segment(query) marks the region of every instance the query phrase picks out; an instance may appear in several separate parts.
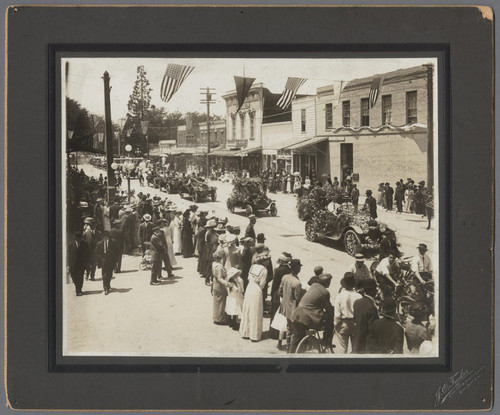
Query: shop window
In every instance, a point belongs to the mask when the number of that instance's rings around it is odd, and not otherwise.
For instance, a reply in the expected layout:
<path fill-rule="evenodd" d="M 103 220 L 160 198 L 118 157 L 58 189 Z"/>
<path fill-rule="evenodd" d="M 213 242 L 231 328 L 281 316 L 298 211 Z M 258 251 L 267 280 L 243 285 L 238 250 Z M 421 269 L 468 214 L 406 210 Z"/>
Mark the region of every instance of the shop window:
<path fill-rule="evenodd" d="M 306 132 L 306 109 L 301 109 L 301 131 L 302 133 Z"/>
<path fill-rule="evenodd" d="M 417 91 L 411 91 L 406 93 L 406 106 L 407 120 L 407 124 L 412 124 L 417 123 Z"/>
<path fill-rule="evenodd" d="M 385 125 L 387 124 L 391 124 L 392 106 L 392 96 L 390 95 L 385 95 L 383 96 L 382 97 L 382 124 Z"/>
<path fill-rule="evenodd" d="M 369 126 L 370 121 L 369 118 L 369 98 L 362 98 L 361 101 L 361 120 L 360 125 L 363 126 Z"/>
<path fill-rule="evenodd" d="M 325 104 L 325 129 L 329 129 L 332 128 L 333 124 L 333 105 L 332 103 L 329 103 Z"/>
<path fill-rule="evenodd" d="M 350 126 L 350 101 L 343 101 L 342 104 L 342 122 L 343 126 L 348 127 Z"/>

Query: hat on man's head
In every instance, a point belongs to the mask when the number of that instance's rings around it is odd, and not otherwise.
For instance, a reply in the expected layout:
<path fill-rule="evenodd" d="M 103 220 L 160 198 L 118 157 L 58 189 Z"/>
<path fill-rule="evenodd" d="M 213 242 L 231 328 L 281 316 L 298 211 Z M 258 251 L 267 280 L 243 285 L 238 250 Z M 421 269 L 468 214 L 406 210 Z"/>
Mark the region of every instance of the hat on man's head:
<path fill-rule="evenodd" d="M 86 208 L 88 207 L 88 203 L 84 201 L 80 201 L 79 207 L 80 206 L 82 208 Z"/>
<path fill-rule="evenodd" d="M 354 274 L 350 272 L 346 272 L 344 275 L 344 276 L 341 281 L 342 288 L 343 287 L 347 289 L 353 289 L 356 283 L 355 279 Z"/>
<path fill-rule="evenodd" d="M 284 264 L 288 264 L 291 260 L 292 259 L 291 256 L 286 256 L 285 253 L 281 253 L 279 257 L 278 258 L 278 262 L 280 262 Z"/>
<path fill-rule="evenodd" d="M 249 220 L 256 219 L 256 215 L 252 214 L 248 216 Z"/>
<path fill-rule="evenodd" d="M 262 242 L 266 240 L 265 235 L 262 233 L 258 233 L 260 234 L 257 234 L 256 240 L 259 242 Z"/>
<path fill-rule="evenodd" d="M 391 297 L 388 297 L 384 299 L 382 306 L 382 311 L 384 314 L 388 314 L 390 315 L 395 313 L 396 309 L 396 304 L 395 300 Z"/>
<path fill-rule="evenodd" d="M 158 220 L 157 223 L 160 224 L 167 223 L 167 220 L 166 220 L 162 218 Z"/>
<path fill-rule="evenodd" d="M 303 265 L 300 260 L 301 259 L 295 258 L 290 260 L 290 266 L 301 266 Z"/>
<path fill-rule="evenodd" d="M 370 219 L 367 224 L 369 225 L 367 226 L 378 226 L 377 221 L 373 219 Z"/>
<path fill-rule="evenodd" d="M 198 209 L 198 206 L 193 204 L 194 205 L 190 205 L 189 207 L 191 210 L 195 210 Z"/>
<path fill-rule="evenodd" d="M 153 233 L 157 233 L 162 231 L 161 230 L 160 227 L 157 226 L 152 229 Z"/>
<path fill-rule="evenodd" d="M 332 279 L 332 275 L 328 273 L 324 273 L 318 276 L 318 282 L 323 285 L 327 287 Z"/>
<path fill-rule="evenodd" d="M 231 232 L 235 234 L 239 234 L 241 232 L 241 228 L 238 226 L 233 226 Z"/>
<path fill-rule="evenodd" d="M 97 198 L 96 201 L 98 203 L 103 202 L 103 199 L 101 198 Z"/>
<path fill-rule="evenodd" d="M 151 215 L 149 214 L 145 214 L 144 216 L 143 214 L 143 219 L 147 222 L 151 221 L 152 219 Z"/>
<path fill-rule="evenodd" d="M 409 308 L 409 314 L 414 317 L 419 318 L 424 317 L 426 314 L 426 308 L 425 304 L 422 303 L 417 301 L 417 302 L 412 303 Z"/>
<path fill-rule="evenodd" d="M 313 271 L 314 271 L 314 274 L 318 276 L 322 274 L 324 269 L 322 266 L 316 266 Z"/>
<path fill-rule="evenodd" d="M 356 261 L 363 261 L 365 258 L 365 256 L 361 253 L 356 253 L 355 256 Z"/>
<path fill-rule="evenodd" d="M 223 224 L 220 223 L 216 226 L 215 231 L 218 233 L 225 233 L 226 231 L 226 230 Z"/>
<path fill-rule="evenodd" d="M 213 219 L 209 219 L 211 220 L 208 220 L 205 226 L 207 228 L 215 228 L 217 225 L 216 221 Z"/>
<path fill-rule="evenodd" d="M 421 243 L 418 245 L 418 249 L 424 249 L 426 251 L 428 250 L 427 245 L 423 243 Z"/>
<path fill-rule="evenodd" d="M 370 190 L 366 190 L 365 194 L 368 195 L 372 196 L 370 195 L 372 195 L 372 191 Z"/>
<path fill-rule="evenodd" d="M 265 252 L 266 251 L 259 253 L 256 256 L 256 261 L 262 261 L 266 259 L 270 258 L 269 253 L 269 251 Z"/>
<path fill-rule="evenodd" d="M 375 280 L 373 279 L 364 279 L 360 281 L 358 285 L 360 289 L 371 290 L 376 290 L 377 286 L 377 284 Z"/>
<path fill-rule="evenodd" d="M 94 225 L 96 223 L 95 219 L 91 217 L 86 217 L 88 218 L 85 218 L 84 222 L 85 224 Z"/>

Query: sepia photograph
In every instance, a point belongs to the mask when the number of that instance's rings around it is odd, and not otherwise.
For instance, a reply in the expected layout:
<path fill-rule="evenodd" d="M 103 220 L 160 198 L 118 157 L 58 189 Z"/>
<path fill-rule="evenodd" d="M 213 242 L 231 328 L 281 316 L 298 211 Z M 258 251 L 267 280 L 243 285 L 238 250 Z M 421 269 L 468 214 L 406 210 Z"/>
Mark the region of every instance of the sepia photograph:
<path fill-rule="evenodd" d="M 439 253 L 440 240 L 438 148 L 438 60 L 434 56 L 376 57 L 315 58 L 143 56 L 94 56 L 73 54 L 60 58 L 61 141 L 61 191 L 63 275 L 58 283 L 62 288 L 62 356 L 338 358 L 438 358 L 441 338 L 439 292 L 442 258 Z"/>

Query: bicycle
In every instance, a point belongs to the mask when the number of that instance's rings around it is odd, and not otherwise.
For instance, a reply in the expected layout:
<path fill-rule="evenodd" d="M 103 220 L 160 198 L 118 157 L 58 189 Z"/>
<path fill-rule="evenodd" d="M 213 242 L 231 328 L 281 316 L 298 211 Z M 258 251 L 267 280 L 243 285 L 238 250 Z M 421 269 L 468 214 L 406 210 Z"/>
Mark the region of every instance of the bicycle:
<path fill-rule="evenodd" d="M 317 354 L 315 353 L 324 354 L 334 354 L 334 345 L 328 346 L 330 347 L 325 346 L 319 330 L 313 329 L 308 329 L 306 332 L 306 336 L 300 341 L 294 354 Z"/>

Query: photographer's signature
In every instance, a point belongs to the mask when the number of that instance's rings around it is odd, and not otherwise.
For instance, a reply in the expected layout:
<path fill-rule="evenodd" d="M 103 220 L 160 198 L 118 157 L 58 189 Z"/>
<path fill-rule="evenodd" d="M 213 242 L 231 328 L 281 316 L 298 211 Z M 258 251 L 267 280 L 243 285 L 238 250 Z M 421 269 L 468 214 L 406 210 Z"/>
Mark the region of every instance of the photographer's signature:
<path fill-rule="evenodd" d="M 461 394 L 464 392 L 483 375 L 486 366 L 481 366 L 480 368 L 471 370 L 461 369 L 445 380 L 438 389 L 435 394 L 436 400 L 434 406 L 436 407 L 440 405 L 457 394 Z"/>

